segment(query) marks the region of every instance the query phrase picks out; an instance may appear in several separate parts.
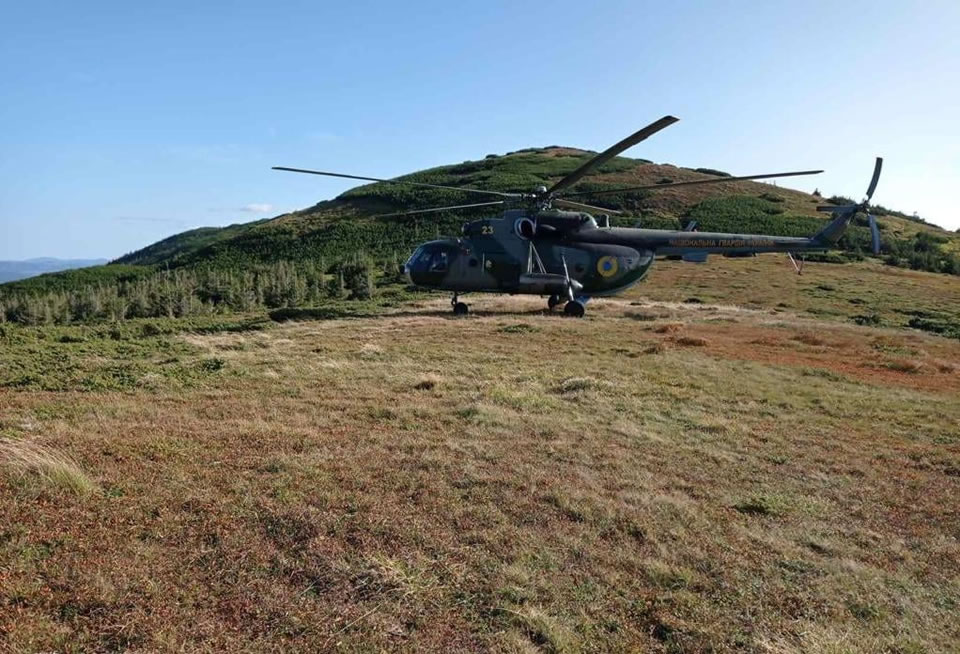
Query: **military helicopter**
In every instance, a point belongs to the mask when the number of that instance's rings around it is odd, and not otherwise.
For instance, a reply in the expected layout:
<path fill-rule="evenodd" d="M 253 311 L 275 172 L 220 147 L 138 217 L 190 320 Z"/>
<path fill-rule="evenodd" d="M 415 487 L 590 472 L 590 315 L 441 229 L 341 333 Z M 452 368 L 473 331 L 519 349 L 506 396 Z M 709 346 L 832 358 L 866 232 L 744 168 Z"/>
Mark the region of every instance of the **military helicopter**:
<path fill-rule="evenodd" d="M 564 192 L 590 172 L 631 147 L 679 120 L 668 114 L 593 157 L 549 187 L 542 185 L 530 192 L 501 192 L 277 166 L 278 170 L 376 182 L 455 190 L 500 198 L 487 202 L 412 210 L 382 216 L 399 216 L 501 205 L 509 206 L 499 217 L 476 220 L 463 225 L 461 237 L 433 240 L 417 247 L 403 269 L 415 285 L 452 292 L 451 304 L 455 315 L 466 315 L 470 308 L 458 298 L 462 292 L 485 292 L 549 296 L 548 303 L 550 310 L 562 303 L 565 316 L 582 317 L 589 298 L 618 294 L 645 278 L 658 255 L 677 257 L 688 262 L 703 263 L 710 254 L 738 257 L 767 252 L 785 252 L 801 271 L 802 253 L 833 249 L 856 213 L 867 211 L 881 172 L 882 159 L 878 157 L 865 199 L 859 204 L 840 206 L 826 205 L 816 209 L 834 214 L 831 221 L 811 237 L 790 237 L 752 234 L 693 232 L 691 224 L 683 231 L 610 226 L 608 214 L 599 222 L 588 212 L 621 213 L 567 199 L 584 196 L 818 174 L 823 170 L 812 170 L 724 177 L 584 192 Z M 879 253 L 879 236 L 874 217 L 868 214 L 874 252 Z M 556 209 L 553 205 L 575 210 Z"/>

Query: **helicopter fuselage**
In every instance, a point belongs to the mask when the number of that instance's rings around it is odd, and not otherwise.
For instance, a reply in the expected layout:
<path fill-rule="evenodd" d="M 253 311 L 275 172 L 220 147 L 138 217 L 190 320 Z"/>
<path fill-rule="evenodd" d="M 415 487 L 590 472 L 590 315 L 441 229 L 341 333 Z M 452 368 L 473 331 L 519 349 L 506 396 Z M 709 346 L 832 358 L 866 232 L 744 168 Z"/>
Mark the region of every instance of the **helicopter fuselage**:
<path fill-rule="evenodd" d="M 464 225 L 462 237 L 431 241 L 420 246 L 406 264 L 405 269 L 412 282 L 424 287 L 455 292 L 489 292 L 566 296 L 570 284 L 576 296 L 584 298 L 617 294 L 644 279 L 658 255 L 674 255 L 693 262 L 703 262 L 709 254 L 744 256 L 757 252 L 790 252 L 828 249 L 828 245 L 806 238 L 611 227 L 600 227 L 590 214 L 553 210 L 532 215 L 524 210 L 508 210 L 500 217 L 474 221 Z"/>

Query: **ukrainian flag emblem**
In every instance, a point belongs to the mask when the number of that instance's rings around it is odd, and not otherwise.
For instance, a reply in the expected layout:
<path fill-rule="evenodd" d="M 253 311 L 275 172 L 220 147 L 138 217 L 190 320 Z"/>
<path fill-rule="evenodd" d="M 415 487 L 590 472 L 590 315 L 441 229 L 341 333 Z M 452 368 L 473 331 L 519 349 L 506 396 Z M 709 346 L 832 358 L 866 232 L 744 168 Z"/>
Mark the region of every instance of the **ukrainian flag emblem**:
<path fill-rule="evenodd" d="M 610 277 L 616 274 L 618 270 L 618 262 L 616 257 L 612 256 L 602 256 L 597 263 L 597 272 L 603 277 Z"/>

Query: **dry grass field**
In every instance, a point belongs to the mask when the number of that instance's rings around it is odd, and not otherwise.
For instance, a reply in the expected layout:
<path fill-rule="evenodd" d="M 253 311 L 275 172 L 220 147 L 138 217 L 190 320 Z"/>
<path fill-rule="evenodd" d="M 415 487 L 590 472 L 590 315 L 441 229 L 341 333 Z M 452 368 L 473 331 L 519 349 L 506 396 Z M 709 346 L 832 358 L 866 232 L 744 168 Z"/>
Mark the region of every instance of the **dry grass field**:
<path fill-rule="evenodd" d="M 812 265 L 798 278 L 781 257 L 657 264 L 648 281 L 622 297 L 593 301 L 583 321 L 547 314 L 541 298 L 472 297 L 472 315 L 455 320 L 444 297 L 415 302 L 377 317 L 283 323 L 256 330 L 97 336 L 87 328 L 52 330 L 13 328 L 0 348 L 0 648 L 13 652 L 159 651 L 864 652 L 911 654 L 958 651 L 960 636 L 960 340 L 905 328 L 910 316 L 933 313 L 955 319 L 960 308 L 960 278 L 864 265 Z M 25 359 L 43 352 L 44 369 L 25 374 Z"/>

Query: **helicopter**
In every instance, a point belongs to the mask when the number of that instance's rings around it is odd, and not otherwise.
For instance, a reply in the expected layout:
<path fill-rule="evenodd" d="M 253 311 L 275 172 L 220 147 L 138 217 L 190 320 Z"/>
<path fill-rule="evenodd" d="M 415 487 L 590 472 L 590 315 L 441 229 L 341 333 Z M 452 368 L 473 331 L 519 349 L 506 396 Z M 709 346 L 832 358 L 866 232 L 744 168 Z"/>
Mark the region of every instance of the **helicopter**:
<path fill-rule="evenodd" d="M 864 200 L 858 204 L 818 206 L 816 210 L 832 214 L 832 220 L 810 237 L 798 237 L 694 231 L 691 223 L 683 231 L 610 226 L 609 213 L 621 213 L 569 199 L 613 193 L 660 190 L 677 187 L 820 174 L 822 169 L 723 177 L 611 189 L 572 192 L 568 190 L 589 173 L 631 147 L 679 120 L 668 114 L 594 156 L 550 186 L 542 185 L 529 192 L 505 192 L 276 166 L 276 170 L 457 191 L 500 198 L 486 202 L 411 210 L 379 216 L 402 216 L 507 205 L 499 217 L 475 220 L 463 225 L 461 237 L 432 240 L 417 247 L 404 266 L 404 272 L 416 286 L 452 292 L 451 304 L 454 315 L 466 315 L 470 307 L 459 299 L 463 292 L 485 292 L 547 296 L 550 311 L 562 303 L 565 316 L 583 317 L 589 299 L 618 294 L 645 279 L 658 255 L 703 264 L 712 253 L 737 258 L 770 252 L 786 253 L 801 273 L 803 253 L 833 249 L 856 213 L 867 213 L 874 254 L 879 253 L 880 239 L 875 219 L 869 212 L 869 203 L 877 186 L 883 159 L 878 157 Z M 589 211 L 602 212 L 599 223 Z"/>

